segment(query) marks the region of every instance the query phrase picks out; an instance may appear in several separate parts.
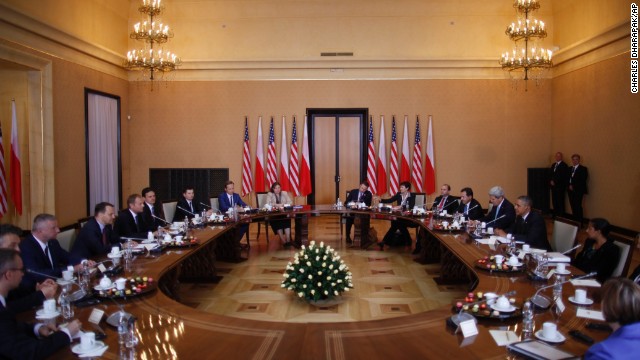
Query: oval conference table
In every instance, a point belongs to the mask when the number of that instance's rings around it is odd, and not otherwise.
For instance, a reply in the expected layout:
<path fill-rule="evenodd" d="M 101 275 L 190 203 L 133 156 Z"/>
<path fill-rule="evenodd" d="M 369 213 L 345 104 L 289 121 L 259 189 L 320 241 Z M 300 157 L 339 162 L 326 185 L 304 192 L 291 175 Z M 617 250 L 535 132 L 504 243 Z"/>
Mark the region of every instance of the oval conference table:
<path fill-rule="evenodd" d="M 497 346 L 489 332 L 490 329 L 512 330 L 521 335 L 521 317 L 506 321 L 487 319 L 478 321 L 478 335 L 466 339 L 445 323 L 453 313 L 450 306 L 412 315 L 380 320 L 336 323 L 297 323 L 267 322 L 235 318 L 203 312 L 180 303 L 179 283 L 182 278 L 191 281 L 214 281 L 218 276 L 215 270 L 216 261 L 243 261 L 235 230 L 240 224 L 259 221 L 273 214 L 258 213 L 241 217 L 237 222 L 224 226 L 211 226 L 191 231 L 199 240 L 199 245 L 188 249 L 166 250 L 154 257 L 140 256 L 134 261 L 132 271 L 124 275 L 153 277 L 157 283 L 158 290 L 136 297 L 116 301 L 137 318 L 139 344 L 127 353 L 121 352 L 116 329 L 102 321 L 100 325 L 107 335 L 104 341 L 110 347 L 102 358 L 110 359 L 134 356 L 140 359 L 360 359 L 503 359 L 507 356 L 514 357 L 505 348 Z M 475 268 L 475 261 L 491 252 L 487 245 L 479 245 L 458 235 L 430 230 L 430 219 L 373 211 L 357 211 L 326 206 L 306 206 L 302 209 L 279 213 L 275 216 L 295 218 L 296 224 L 296 241 L 304 241 L 308 216 L 354 214 L 365 239 L 370 218 L 393 220 L 404 219 L 419 228 L 419 238 L 423 245 L 422 252 L 417 260 L 426 262 L 441 261 L 443 275 L 455 273 L 454 277 L 467 276 L 475 291 L 504 293 L 515 290 L 519 305 L 523 299 L 531 296 L 541 284 L 530 281 L 523 272 L 504 276 Z M 567 301 L 567 297 L 574 293 L 574 286 L 565 283 L 563 293 L 566 309 L 560 318 L 558 328 L 567 339 L 556 347 L 579 356 L 584 354 L 588 346 L 568 336 L 569 330 L 577 329 L 599 341 L 607 337 L 606 333 L 585 328 L 586 319 L 575 317 L 577 307 Z M 75 317 L 81 320 L 85 330 L 92 331 L 88 321 L 92 307 L 76 307 Z M 536 331 L 542 327 L 542 322 L 554 320 L 550 310 L 535 315 Z M 104 301 L 94 307 L 102 308 L 108 316 L 119 309 L 114 302 Z M 56 353 L 52 358 L 61 359 L 77 359 L 69 347 Z M 590 298 L 597 294 L 588 289 Z"/>

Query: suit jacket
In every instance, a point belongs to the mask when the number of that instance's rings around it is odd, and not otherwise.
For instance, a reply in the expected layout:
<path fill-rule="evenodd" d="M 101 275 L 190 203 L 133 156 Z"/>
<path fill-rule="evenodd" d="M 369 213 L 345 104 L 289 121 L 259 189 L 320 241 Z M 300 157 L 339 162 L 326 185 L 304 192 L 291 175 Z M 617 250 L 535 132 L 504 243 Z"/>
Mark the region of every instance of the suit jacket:
<path fill-rule="evenodd" d="M 484 216 L 484 212 L 482 207 L 479 202 L 475 199 L 473 199 L 469 202 L 468 207 L 470 210 L 466 216 L 470 219 L 472 220 L 476 220 L 480 219 Z M 456 211 L 457 212 L 463 214 L 464 214 L 465 208 L 466 205 L 461 202 L 459 206 Z"/>
<path fill-rule="evenodd" d="M 231 203 L 230 203 L 228 194 L 226 192 L 222 192 L 219 196 L 218 198 L 219 202 L 219 210 L 224 213 L 231 207 Z M 234 205 L 238 205 L 243 207 L 247 206 L 247 204 L 243 202 L 238 193 L 233 193 L 233 203 Z"/>
<path fill-rule="evenodd" d="M 618 264 L 620 256 L 620 250 L 618 246 L 616 246 L 613 240 L 609 239 L 598 249 L 594 249 L 595 241 L 594 239 L 586 239 L 582 250 L 571 263 L 586 273 L 597 271 L 596 280 L 602 283 L 611 277 Z"/>
<path fill-rule="evenodd" d="M 493 206 L 491 210 L 482 220 L 484 222 L 491 223 L 486 225 L 489 227 L 504 229 L 508 229 L 514 222 L 516 217 L 514 205 L 508 201 L 505 196 L 500 207 L 499 212 L 496 217 L 497 206 Z M 501 216 L 504 215 L 504 217 L 499 220 L 493 221 Z"/>
<path fill-rule="evenodd" d="M 402 197 L 401 193 L 399 192 L 392 197 L 388 199 L 381 199 L 380 202 L 383 203 L 390 203 L 397 202 L 397 205 L 401 205 Z M 409 209 L 413 208 L 415 204 L 415 194 L 409 192 L 409 196 L 407 199 Z"/>
<path fill-rule="evenodd" d="M 288 204 L 292 204 L 292 200 L 291 199 L 286 191 L 281 191 L 280 196 L 280 201 L 279 205 Z M 266 204 L 268 204 L 272 206 L 276 206 L 277 202 L 275 201 L 277 200 L 275 194 L 271 192 L 268 192 L 267 195 Z M 227 199 L 228 201 L 228 196 Z"/>
<path fill-rule="evenodd" d="M 34 293 L 35 288 L 30 289 L 31 291 L 26 292 L 20 291 L 25 288 L 20 287 L 10 291 L 6 299 L 7 303 L 7 308 L 11 310 L 15 313 L 20 313 L 25 311 L 32 310 L 42 305 L 45 298 L 44 294 L 40 291 L 35 291 Z"/>
<path fill-rule="evenodd" d="M 569 179 L 569 175 L 570 175 L 568 166 L 565 162 L 561 161 L 556 167 L 555 161 L 550 167 L 550 181 L 554 181 L 554 187 L 559 189 L 563 189 L 567 187 Z"/>
<path fill-rule="evenodd" d="M 525 220 L 520 216 L 518 216 L 515 222 L 506 232 L 511 233 L 517 241 L 523 241 L 531 246 L 531 247 L 551 251 L 552 249 L 548 240 L 547 233 L 546 224 L 542 215 L 535 211 L 530 211 Z"/>
<path fill-rule="evenodd" d="M 143 239 L 147 239 L 147 232 L 151 230 L 152 231 L 150 227 L 145 221 L 142 213 L 137 214 L 138 223 L 136 226 L 136 221 L 132 213 L 129 209 L 125 209 L 120 212 L 116 220 L 114 227 L 116 233 L 118 237 L 131 237 Z"/>
<path fill-rule="evenodd" d="M 98 256 L 104 255 L 110 252 L 113 246 L 119 246 L 120 241 L 111 225 L 105 226 L 105 230 L 107 241 L 106 245 L 103 244 L 102 235 L 99 225 L 95 217 L 91 217 L 88 221 L 81 229 L 71 249 L 71 260 L 73 264 L 79 263 L 84 259 L 89 259 Z"/>
<path fill-rule="evenodd" d="M 177 203 L 176 210 L 174 214 L 173 220 L 174 222 L 179 221 L 184 221 L 184 218 L 192 219 L 195 216 L 179 208 L 189 210 L 190 208 L 186 199 L 183 196 Z M 200 201 L 194 198 L 191 202 L 193 209 L 192 213 L 199 214 L 203 211 L 208 210 L 200 204 Z"/>
<path fill-rule="evenodd" d="M 583 166 L 579 164 L 574 173 L 572 166 L 568 169 L 569 175 L 569 184 L 573 186 L 573 191 L 577 193 L 584 194 L 588 194 L 587 180 L 588 180 L 588 168 Z"/>
<path fill-rule="evenodd" d="M 345 204 L 351 202 L 358 202 L 358 198 L 360 193 L 360 189 L 354 189 L 349 192 L 349 193 L 346 200 L 345 199 Z M 362 200 L 361 202 L 364 202 L 367 206 L 371 206 L 372 200 L 372 194 L 368 189 L 367 191 L 363 193 Z"/>
<path fill-rule="evenodd" d="M 152 217 L 151 214 L 152 214 L 151 209 L 147 203 L 145 202 L 142 215 L 144 219 L 145 223 L 149 227 L 151 231 L 155 231 L 159 226 L 163 227 L 167 224 L 162 221 Z M 156 203 L 153 208 L 153 215 L 160 218 L 168 221 L 165 216 L 163 206 L 160 201 L 156 201 Z"/>
<path fill-rule="evenodd" d="M 14 310 L 6 309 L 0 302 L 0 344 L 0 358 L 7 359 L 42 359 L 47 358 L 60 349 L 70 344 L 69 336 L 65 333 L 60 331 L 55 332 L 48 336 L 40 339 L 35 337 L 33 325 L 20 322 L 17 321 Z"/>
<path fill-rule="evenodd" d="M 70 257 L 68 252 L 62 249 L 58 241 L 54 239 L 47 242 L 52 261 L 53 268 L 49 265 L 49 261 L 47 257 L 39 244 L 32 234 L 30 234 L 20 242 L 20 250 L 25 269 L 29 269 L 56 277 L 61 277 L 61 272 L 66 269 L 70 262 Z M 30 289 L 35 289 L 36 282 L 40 282 L 45 281 L 46 277 L 34 274 L 26 273 L 22 280 L 21 286 Z"/>
<path fill-rule="evenodd" d="M 445 201 L 443 208 L 443 210 L 447 210 L 447 214 L 452 214 L 456 211 L 459 206 L 459 202 L 457 200 L 460 198 L 450 195 L 448 195 Z M 438 209 L 437 208 L 442 199 L 442 196 L 438 196 L 434 201 L 432 208 L 432 210 Z"/>

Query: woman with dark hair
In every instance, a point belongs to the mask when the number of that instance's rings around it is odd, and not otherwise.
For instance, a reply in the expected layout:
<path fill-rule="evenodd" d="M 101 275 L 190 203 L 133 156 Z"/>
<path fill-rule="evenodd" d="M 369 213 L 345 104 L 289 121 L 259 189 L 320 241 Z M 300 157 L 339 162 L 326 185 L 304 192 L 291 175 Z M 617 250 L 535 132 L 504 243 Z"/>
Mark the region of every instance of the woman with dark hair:
<path fill-rule="evenodd" d="M 411 245 L 412 240 L 407 228 L 412 223 L 402 220 L 392 220 L 390 228 L 385 235 L 382 241 L 377 244 L 382 252 L 385 245 L 397 245 L 394 240 L 396 232 L 400 230 L 401 238 L 401 245 Z M 415 196 L 412 196 L 410 182 L 406 181 L 400 183 L 399 192 L 389 199 L 381 199 L 379 203 L 392 203 L 396 201 L 397 205 L 394 209 L 402 211 L 414 208 L 415 200 Z M 417 254 L 419 250 L 419 244 L 417 244 L 413 254 Z"/>
<path fill-rule="evenodd" d="M 610 225 L 608 221 L 602 218 L 593 218 L 589 223 L 586 231 L 589 237 L 585 242 L 582 250 L 573 261 L 572 264 L 586 273 L 597 272 L 596 279 L 602 283 L 611 277 L 618 264 L 620 256 L 620 250 L 608 236 L 610 229 Z"/>
<path fill-rule="evenodd" d="M 608 338 L 590 347 L 586 353 L 584 359 L 586 360 L 599 359 L 637 359 L 640 340 L 640 286 L 628 279 L 622 278 L 614 278 L 605 282 L 602 289 L 602 312 L 605 319 L 615 331 Z"/>
<path fill-rule="evenodd" d="M 292 201 L 287 192 L 281 190 L 281 186 L 279 182 L 274 182 L 271 187 L 267 197 L 266 203 L 274 208 L 284 208 L 284 204 L 291 205 Z M 280 238 L 282 243 L 285 248 L 291 246 L 290 238 L 291 226 L 291 219 L 280 219 L 278 220 L 270 220 L 270 224 L 273 230 Z"/>

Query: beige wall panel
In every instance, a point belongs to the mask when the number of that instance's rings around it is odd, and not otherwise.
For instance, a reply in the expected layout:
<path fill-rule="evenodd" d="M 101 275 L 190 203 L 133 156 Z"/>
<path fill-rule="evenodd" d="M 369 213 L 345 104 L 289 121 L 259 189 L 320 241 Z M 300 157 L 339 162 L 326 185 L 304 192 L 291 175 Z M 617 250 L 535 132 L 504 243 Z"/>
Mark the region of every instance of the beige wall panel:
<path fill-rule="evenodd" d="M 640 145 L 640 102 L 637 94 L 630 94 L 629 62 L 628 53 L 554 79 L 553 86 L 553 149 L 564 152 L 567 161 L 573 152 L 582 155 L 583 164 L 589 168 L 589 194 L 585 198 L 585 217 L 605 217 L 617 225 L 638 229 L 638 219 L 637 200 L 640 195 L 640 163 L 637 158 Z"/>

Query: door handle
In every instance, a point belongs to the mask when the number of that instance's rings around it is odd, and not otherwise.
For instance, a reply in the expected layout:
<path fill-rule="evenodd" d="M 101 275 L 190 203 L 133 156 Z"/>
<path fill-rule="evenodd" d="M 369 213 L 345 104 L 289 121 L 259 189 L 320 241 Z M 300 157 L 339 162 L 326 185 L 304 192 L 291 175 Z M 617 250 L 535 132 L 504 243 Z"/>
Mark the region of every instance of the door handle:
<path fill-rule="evenodd" d="M 341 177 L 338 175 L 336 176 L 335 177 L 335 182 L 339 183 L 341 181 Z"/>

